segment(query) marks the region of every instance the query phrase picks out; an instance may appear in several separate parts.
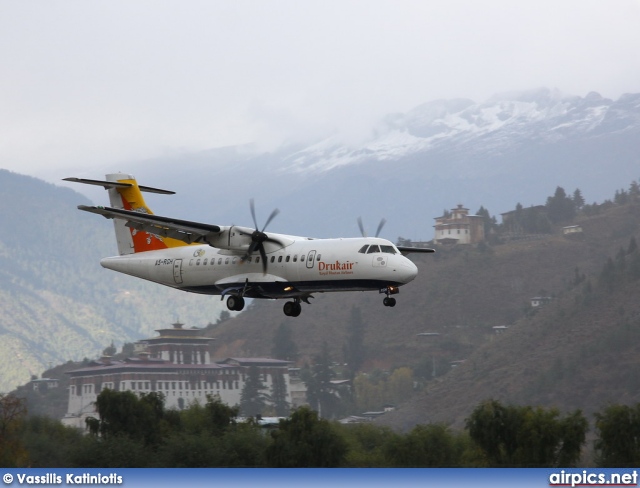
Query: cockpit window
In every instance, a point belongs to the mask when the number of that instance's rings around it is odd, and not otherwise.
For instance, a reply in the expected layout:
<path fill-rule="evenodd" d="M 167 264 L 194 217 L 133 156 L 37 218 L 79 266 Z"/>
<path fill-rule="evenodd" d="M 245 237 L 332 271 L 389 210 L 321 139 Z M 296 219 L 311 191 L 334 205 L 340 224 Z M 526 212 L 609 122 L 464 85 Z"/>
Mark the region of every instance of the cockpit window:
<path fill-rule="evenodd" d="M 363 254 L 372 253 L 377 253 L 379 252 L 391 254 L 396 254 L 397 252 L 394 246 L 388 245 L 363 245 L 358 252 Z"/>

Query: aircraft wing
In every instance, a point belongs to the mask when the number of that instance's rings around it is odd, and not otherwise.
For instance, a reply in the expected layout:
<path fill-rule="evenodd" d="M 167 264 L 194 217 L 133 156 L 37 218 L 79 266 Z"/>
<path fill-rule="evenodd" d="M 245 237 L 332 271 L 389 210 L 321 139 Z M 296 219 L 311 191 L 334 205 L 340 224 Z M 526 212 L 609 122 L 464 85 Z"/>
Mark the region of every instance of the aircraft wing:
<path fill-rule="evenodd" d="M 396 246 L 399 251 L 404 255 L 406 255 L 412 253 L 434 253 L 436 249 L 427 248 L 423 248 L 408 246 Z"/>
<path fill-rule="evenodd" d="M 125 225 L 136 230 L 143 231 L 162 236 L 180 240 L 189 244 L 194 243 L 205 243 L 209 244 L 209 237 L 220 233 L 221 229 L 219 226 L 197 222 L 177 219 L 127 210 L 108 207 L 79 205 L 77 209 L 101 215 L 109 219 L 120 219 L 128 221 Z"/>

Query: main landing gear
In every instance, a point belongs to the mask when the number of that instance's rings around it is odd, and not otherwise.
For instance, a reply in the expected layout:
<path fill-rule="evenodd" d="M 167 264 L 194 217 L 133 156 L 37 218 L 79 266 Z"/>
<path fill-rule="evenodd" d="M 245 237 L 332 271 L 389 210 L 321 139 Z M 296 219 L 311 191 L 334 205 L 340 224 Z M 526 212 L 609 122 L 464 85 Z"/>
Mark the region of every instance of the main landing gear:
<path fill-rule="evenodd" d="M 284 304 L 283 309 L 285 315 L 287 316 L 296 317 L 300 315 L 302 308 L 301 309 L 300 299 L 296 299 L 293 301 L 289 301 Z"/>
<path fill-rule="evenodd" d="M 229 310 L 234 311 L 242 311 L 245 305 L 245 301 L 243 297 L 238 295 L 230 295 L 227 299 L 227 306 Z"/>
<path fill-rule="evenodd" d="M 387 307 L 394 307 L 396 304 L 396 299 L 390 296 L 399 293 L 399 288 L 396 286 L 388 286 L 388 287 L 380 289 L 380 293 L 386 294 L 386 296 L 383 300 L 383 305 Z"/>

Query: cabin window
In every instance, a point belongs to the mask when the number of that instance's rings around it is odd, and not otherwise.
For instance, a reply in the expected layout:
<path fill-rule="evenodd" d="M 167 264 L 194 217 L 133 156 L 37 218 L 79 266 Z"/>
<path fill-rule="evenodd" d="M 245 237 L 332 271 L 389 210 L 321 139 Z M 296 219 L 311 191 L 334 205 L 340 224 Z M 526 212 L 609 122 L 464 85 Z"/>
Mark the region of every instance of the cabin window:
<path fill-rule="evenodd" d="M 358 252 L 363 254 L 366 253 L 369 246 L 370 245 L 365 245 L 363 246 L 362 247 Z"/>
<path fill-rule="evenodd" d="M 311 262 L 313 261 L 313 255 L 310 254 L 308 257 L 308 261 Z"/>
<path fill-rule="evenodd" d="M 189 264 L 189 266 L 193 266 L 194 260 L 192 259 L 190 259 Z"/>
<path fill-rule="evenodd" d="M 198 259 L 196 261 L 196 265 L 199 266 L 201 261 L 202 260 Z"/>
<path fill-rule="evenodd" d="M 375 253 L 380 252 L 380 249 L 378 245 L 371 245 L 368 250 L 367 253 Z"/>
<path fill-rule="evenodd" d="M 275 260 L 275 256 L 271 256 L 270 262 L 273 263 L 274 263 Z"/>
<path fill-rule="evenodd" d="M 288 263 L 290 260 L 290 255 L 287 255 L 285 261 Z"/>
<path fill-rule="evenodd" d="M 321 254 L 317 254 L 316 260 L 319 261 L 321 260 Z"/>
<path fill-rule="evenodd" d="M 203 261 L 203 265 L 207 265 L 208 261 L 208 260 L 206 257 Z"/>
<path fill-rule="evenodd" d="M 218 265 L 221 265 L 222 263 L 222 258 L 219 258 L 218 261 Z"/>
<path fill-rule="evenodd" d="M 294 255 L 293 258 L 293 262 L 297 262 L 297 255 Z"/>
<path fill-rule="evenodd" d="M 281 263 L 283 259 L 283 256 L 279 256 L 278 258 L 278 262 Z"/>
<path fill-rule="evenodd" d="M 231 259 L 227 257 L 225 260 L 225 264 L 226 264 L 228 265 L 230 260 Z"/>
<path fill-rule="evenodd" d="M 236 264 L 237 262 L 237 257 L 234 257 L 232 260 L 232 264 Z"/>
<path fill-rule="evenodd" d="M 305 255 L 301 255 L 300 260 L 300 262 L 304 262 L 305 260 Z"/>
<path fill-rule="evenodd" d="M 260 257 L 256 257 L 256 261 L 254 262 L 259 263 L 260 261 Z"/>

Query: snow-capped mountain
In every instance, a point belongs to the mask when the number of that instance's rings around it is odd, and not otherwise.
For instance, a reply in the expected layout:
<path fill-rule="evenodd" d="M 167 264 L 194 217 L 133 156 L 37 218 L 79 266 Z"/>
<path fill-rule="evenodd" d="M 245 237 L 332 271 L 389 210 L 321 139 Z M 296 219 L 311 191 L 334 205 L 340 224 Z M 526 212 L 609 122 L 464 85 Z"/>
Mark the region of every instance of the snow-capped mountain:
<path fill-rule="evenodd" d="M 356 218 L 361 215 L 373 230 L 382 216 L 388 221 L 382 235 L 393 240 L 400 236 L 417 240 L 430 240 L 433 236 L 433 218 L 461 203 L 475 213 L 482 205 L 495 215 L 512 210 L 518 202 L 525 206 L 541 204 L 561 185 L 569 193 L 579 188 L 588 203 L 611 198 L 617 189 L 626 187 L 640 176 L 640 94 L 627 94 L 614 101 L 593 92 L 584 97 L 562 95 L 557 91 L 539 89 L 526 92 L 497 95 L 482 103 L 464 99 L 440 100 L 425 103 L 406 113 L 389 115 L 376 126 L 367 140 L 359 144 L 344 144 L 337 135 L 305 147 L 287 148 L 268 154 L 250 154 L 246 148 L 215 150 L 171 160 L 155 160 L 129 168 L 144 183 L 146 174 L 153 174 L 153 185 L 164 184 L 180 193 L 172 199 L 160 201 L 157 212 L 218 223 L 251 225 L 247 201 L 254 196 L 260 211 L 266 215 L 275 206 L 283 211 L 271 226 L 273 231 L 322 237 L 358 235 Z"/>
<path fill-rule="evenodd" d="M 606 99 L 593 91 L 583 98 L 574 96 L 564 97 L 557 91 L 540 89 L 528 92 L 500 94 L 479 105 L 468 99 L 441 100 L 425 103 L 406 113 L 389 115 L 376 129 L 370 140 L 360 147 L 348 147 L 339 143 L 339 136 L 322 141 L 292 155 L 285 161 L 286 169 L 301 171 L 328 171 L 344 165 L 378 161 L 398 161 L 416 154 L 433 151 L 461 154 L 465 157 L 497 155 L 514 148 L 533 143 L 554 143 L 572 138 L 581 139 L 619 132 L 638 130 L 640 123 L 640 95 L 624 95 L 617 101 Z"/>

